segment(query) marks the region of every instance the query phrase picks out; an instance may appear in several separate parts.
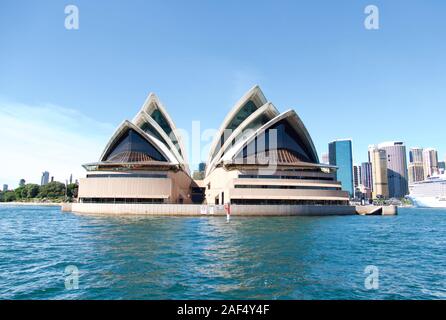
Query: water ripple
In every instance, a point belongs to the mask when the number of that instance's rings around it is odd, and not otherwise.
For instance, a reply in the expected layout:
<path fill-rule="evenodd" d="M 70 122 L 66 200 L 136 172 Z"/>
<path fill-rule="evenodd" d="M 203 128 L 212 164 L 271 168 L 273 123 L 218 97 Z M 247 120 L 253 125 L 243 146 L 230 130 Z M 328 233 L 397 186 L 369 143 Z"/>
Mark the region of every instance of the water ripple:
<path fill-rule="evenodd" d="M 61 213 L 58 208 L 0 206 L 0 299 L 7 299 L 424 299 L 444 299 L 446 295 L 446 262 L 445 255 L 446 233 L 446 211 L 403 209 L 397 217 L 322 217 L 234 218 L 228 223 L 225 218 L 120 217 L 86 216 Z M 368 290 L 364 287 L 365 269 L 369 264 L 379 267 L 379 290 Z M 79 270 L 79 290 L 65 290 L 65 267 L 75 265 Z"/>

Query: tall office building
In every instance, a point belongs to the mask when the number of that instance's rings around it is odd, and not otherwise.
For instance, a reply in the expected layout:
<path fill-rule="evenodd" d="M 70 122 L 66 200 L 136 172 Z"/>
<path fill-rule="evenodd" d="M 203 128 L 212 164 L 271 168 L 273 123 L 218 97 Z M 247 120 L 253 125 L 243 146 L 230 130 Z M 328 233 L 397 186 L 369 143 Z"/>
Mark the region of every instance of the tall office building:
<path fill-rule="evenodd" d="M 329 153 L 323 153 L 321 157 L 323 165 L 324 164 L 329 164 Z"/>
<path fill-rule="evenodd" d="M 348 139 L 344 140 L 336 140 L 329 143 L 329 164 L 332 165 L 337 166 L 338 168 L 336 175 L 337 180 L 341 182 L 342 190 L 348 191 L 351 198 L 354 194 L 353 175 L 352 150 L 352 141 Z"/>
<path fill-rule="evenodd" d="M 416 147 L 409 149 L 409 162 L 412 163 L 423 163 L 423 148 Z"/>
<path fill-rule="evenodd" d="M 358 199 L 362 197 L 362 194 L 360 186 L 361 186 L 361 166 L 359 165 L 354 165 L 353 168 L 353 172 L 354 188 L 355 198 L 359 198 Z"/>
<path fill-rule="evenodd" d="M 424 180 L 424 176 L 423 153 L 423 149 L 421 148 L 411 148 L 409 151 L 409 161 L 408 170 L 409 184 L 414 184 L 412 183 L 422 181 Z"/>
<path fill-rule="evenodd" d="M 369 160 L 372 165 L 372 179 L 373 183 L 372 192 L 374 198 L 388 198 L 389 196 L 388 182 L 387 169 L 387 154 L 384 149 L 380 149 L 376 146 L 369 146 Z"/>
<path fill-rule="evenodd" d="M 372 166 L 370 162 L 363 162 L 361 165 L 361 184 L 365 187 L 369 189 L 372 189 Z"/>
<path fill-rule="evenodd" d="M 436 150 L 432 148 L 426 148 L 428 149 L 424 149 L 423 154 L 424 176 L 425 180 L 426 179 L 431 176 L 438 174 L 438 155 L 437 150 Z"/>
<path fill-rule="evenodd" d="M 444 174 L 446 170 L 446 165 L 445 161 L 440 161 L 442 162 L 438 162 L 438 166 L 439 172 L 440 174 Z"/>
<path fill-rule="evenodd" d="M 415 182 L 423 181 L 424 179 L 424 169 L 422 163 L 421 165 L 416 163 L 409 163 L 408 168 L 408 172 L 409 184 L 413 184 Z"/>
<path fill-rule="evenodd" d="M 354 186 L 356 189 L 361 183 L 361 174 L 362 176 L 361 170 L 361 166 L 357 165 L 354 165 L 353 168 Z"/>
<path fill-rule="evenodd" d="M 42 173 L 41 182 L 41 186 L 45 185 L 49 183 L 49 172 L 46 171 Z"/>
<path fill-rule="evenodd" d="M 8 190 L 8 185 L 7 184 L 3 184 L 3 192 L 9 191 Z"/>
<path fill-rule="evenodd" d="M 24 179 L 20 179 L 19 183 L 19 187 L 24 187 L 26 183 L 26 180 Z"/>
<path fill-rule="evenodd" d="M 199 162 L 198 171 L 201 172 L 205 172 L 206 170 L 206 164 L 205 162 L 201 162 L 200 164 Z"/>
<path fill-rule="evenodd" d="M 387 172 L 388 178 L 389 198 L 401 198 L 405 196 L 409 193 L 408 186 L 407 160 L 406 155 L 406 148 L 403 142 L 397 141 L 392 142 L 385 142 L 378 145 L 378 148 L 386 151 L 387 159 Z"/>

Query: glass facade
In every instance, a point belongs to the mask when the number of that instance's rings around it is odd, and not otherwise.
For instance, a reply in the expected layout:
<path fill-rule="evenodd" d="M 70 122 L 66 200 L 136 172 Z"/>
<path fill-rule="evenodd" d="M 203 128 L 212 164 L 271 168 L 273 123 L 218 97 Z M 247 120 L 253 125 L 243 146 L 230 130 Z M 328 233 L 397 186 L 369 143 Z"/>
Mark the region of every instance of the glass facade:
<path fill-rule="evenodd" d="M 361 165 L 361 184 L 365 186 L 366 188 L 371 189 L 372 189 L 372 166 L 370 162 L 363 162 Z"/>
<path fill-rule="evenodd" d="M 336 175 L 337 180 L 341 182 L 342 190 L 349 192 L 351 198 L 354 194 L 353 179 L 353 172 L 352 149 L 352 144 L 351 140 L 340 140 L 338 141 L 334 141 L 329 144 L 329 164 L 332 165 L 337 166 L 338 168 Z"/>
<path fill-rule="evenodd" d="M 167 146 L 167 144 L 166 142 L 156 129 L 149 123 L 148 122 L 144 122 L 140 128 L 145 132 L 153 136 Z"/>
<path fill-rule="evenodd" d="M 386 151 L 387 159 L 387 174 L 389 194 L 389 198 L 401 198 L 409 193 L 408 186 L 408 172 L 406 154 L 406 148 L 403 142 L 392 142 L 391 144 L 387 143 L 378 145 L 379 148 Z"/>
<path fill-rule="evenodd" d="M 249 100 L 248 102 L 243 105 L 243 106 L 236 114 L 231 120 L 220 137 L 218 145 L 216 147 L 212 156 L 213 158 L 217 154 L 226 141 L 235 129 L 245 120 L 253 113 L 257 110 L 257 107 L 253 101 Z"/>
<path fill-rule="evenodd" d="M 348 201 L 338 200 L 284 200 L 262 199 L 231 199 L 231 204 L 237 205 L 348 205 Z"/>
<path fill-rule="evenodd" d="M 239 125 L 253 113 L 257 110 L 257 107 L 253 101 L 249 100 L 238 112 L 232 119 L 226 128 L 227 129 L 231 130 L 235 130 Z"/>
<path fill-rule="evenodd" d="M 243 179 L 283 179 L 304 180 L 320 180 L 331 181 L 335 181 L 334 178 L 330 177 L 318 177 L 320 176 L 314 177 L 309 176 L 289 175 L 262 175 L 246 174 L 242 174 L 238 176 L 238 178 Z"/>
<path fill-rule="evenodd" d="M 340 190 L 340 187 L 328 187 L 308 186 L 299 186 L 279 185 L 235 185 L 234 188 L 239 189 L 286 189 L 307 190 Z"/>
<path fill-rule="evenodd" d="M 271 150 L 285 149 L 293 153 L 301 161 L 312 163 L 317 163 L 316 155 L 310 150 L 310 148 L 297 133 L 286 120 L 282 120 L 258 136 L 245 147 L 237 157 L 238 158 L 246 158 L 255 154 Z M 273 141 L 274 137 L 278 140 Z"/>
<path fill-rule="evenodd" d="M 181 149 L 179 145 L 178 141 L 169 123 L 165 117 L 162 113 L 158 108 L 155 108 L 150 114 L 150 115 L 170 138 L 175 147 L 178 151 L 181 156 L 182 154 Z"/>
<path fill-rule="evenodd" d="M 138 133 L 132 129 L 128 129 L 114 144 L 109 150 L 102 161 L 114 161 L 114 159 L 120 159 L 119 162 L 127 162 L 122 160 L 124 158 L 133 158 L 133 155 L 141 155 L 146 156 L 144 158 L 148 158 L 152 159 L 156 161 L 160 161 L 167 162 L 167 159 L 145 139 Z M 121 155 L 125 155 L 125 157 L 121 157 Z"/>

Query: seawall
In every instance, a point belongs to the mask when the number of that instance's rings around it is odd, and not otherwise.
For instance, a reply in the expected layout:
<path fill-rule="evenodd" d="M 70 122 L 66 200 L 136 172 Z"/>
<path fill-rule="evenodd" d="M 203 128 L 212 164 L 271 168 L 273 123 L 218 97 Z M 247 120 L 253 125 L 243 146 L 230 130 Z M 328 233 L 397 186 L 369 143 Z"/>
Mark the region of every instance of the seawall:
<path fill-rule="evenodd" d="M 66 203 L 62 205 L 62 212 L 72 212 L 85 214 L 106 215 L 137 215 L 160 216 L 226 216 L 227 212 L 223 205 L 197 205 L 175 204 L 120 204 L 76 203 Z M 359 214 L 366 215 L 373 214 L 386 215 L 396 214 L 396 208 L 367 206 L 368 207 L 342 206 L 337 205 L 331 206 L 291 205 L 230 205 L 230 216 L 330 216 L 353 215 Z"/>

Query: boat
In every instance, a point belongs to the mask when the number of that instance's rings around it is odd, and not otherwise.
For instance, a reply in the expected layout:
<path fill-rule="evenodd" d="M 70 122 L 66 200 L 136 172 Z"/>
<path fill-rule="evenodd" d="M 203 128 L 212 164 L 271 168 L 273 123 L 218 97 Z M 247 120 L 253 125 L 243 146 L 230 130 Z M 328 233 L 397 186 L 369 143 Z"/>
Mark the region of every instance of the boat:
<path fill-rule="evenodd" d="M 408 197 L 413 203 L 415 207 L 426 208 L 446 208 L 446 174 L 442 174 L 440 175 L 432 176 L 423 181 L 415 182 L 409 186 L 410 193 Z"/>

